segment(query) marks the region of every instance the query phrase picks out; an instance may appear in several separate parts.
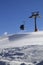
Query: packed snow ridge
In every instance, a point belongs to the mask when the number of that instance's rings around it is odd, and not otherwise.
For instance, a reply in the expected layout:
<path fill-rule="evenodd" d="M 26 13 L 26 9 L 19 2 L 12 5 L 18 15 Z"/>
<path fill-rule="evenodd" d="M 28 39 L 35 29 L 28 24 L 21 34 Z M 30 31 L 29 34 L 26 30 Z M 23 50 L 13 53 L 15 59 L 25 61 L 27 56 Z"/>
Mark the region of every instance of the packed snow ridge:
<path fill-rule="evenodd" d="M 25 45 L 43 45 L 43 31 L 38 32 L 40 31 L 36 32 L 23 33 L 13 34 L 9 35 L 5 35 L 1 37 L 0 38 L 0 48 L 4 48 L 15 47 L 21 47 Z"/>

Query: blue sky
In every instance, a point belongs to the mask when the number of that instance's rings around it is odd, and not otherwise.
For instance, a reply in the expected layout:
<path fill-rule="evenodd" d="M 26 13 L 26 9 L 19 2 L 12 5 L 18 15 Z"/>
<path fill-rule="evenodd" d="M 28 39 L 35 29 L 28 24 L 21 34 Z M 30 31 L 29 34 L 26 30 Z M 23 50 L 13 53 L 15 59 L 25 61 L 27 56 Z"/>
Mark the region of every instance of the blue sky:
<path fill-rule="evenodd" d="M 25 20 L 25 28 L 24 32 L 30 32 L 34 31 L 34 19 L 30 19 L 28 18 L 31 14 L 31 12 L 38 11 L 39 11 L 39 12 L 41 16 L 41 18 L 37 18 L 37 26 L 40 31 L 43 30 L 43 0 L 0 0 L 0 34 L 1 36 L 4 32 L 8 32 L 10 34 L 21 32 L 20 28 L 19 28 L 22 23 L 24 23 Z M 22 32 L 23 32 L 23 31 L 22 30 Z"/>

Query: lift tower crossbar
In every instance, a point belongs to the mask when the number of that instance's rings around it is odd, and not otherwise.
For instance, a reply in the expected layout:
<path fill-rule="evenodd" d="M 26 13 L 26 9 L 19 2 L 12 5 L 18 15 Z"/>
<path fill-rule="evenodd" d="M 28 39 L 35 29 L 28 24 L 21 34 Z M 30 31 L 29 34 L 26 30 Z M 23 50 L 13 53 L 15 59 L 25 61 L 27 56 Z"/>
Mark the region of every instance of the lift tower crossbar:
<path fill-rule="evenodd" d="M 39 12 L 32 12 L 32 15 L 28 18 L 34 18 L 35 24 L 35 32 L 38 30 L 37 27 L 36 21 L 37 17 L 40 17 Z"/>

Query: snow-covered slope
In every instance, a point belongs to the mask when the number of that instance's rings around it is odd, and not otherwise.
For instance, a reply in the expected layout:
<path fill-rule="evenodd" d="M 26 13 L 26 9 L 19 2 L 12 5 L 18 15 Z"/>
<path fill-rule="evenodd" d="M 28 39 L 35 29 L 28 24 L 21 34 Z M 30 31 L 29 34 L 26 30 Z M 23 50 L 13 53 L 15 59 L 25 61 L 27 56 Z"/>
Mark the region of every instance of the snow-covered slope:
<path fill-rule="evenodd" d="M 26 65 L 35 65 L 40 62 L 43 61 L 43 45 L 26 45 L 28 46 L 18 47 L 10 48 L 2 49 L 0 52 L 0 61 L 3 61 L 8 63 L 9 61 L 10 65 L 16 65 L 17 64 L 18 65 L 22 64 L 20 63 L 25 63 Z M 18 64 L 18 63 L 19 63 L 20 64 Z M 30 63 L 31 64 L 29 64 L 29 63 Z M 15 63 L 16 63 L 16 64 L 15 64 Z"/>
<path fill-rule="evenodd" d="M 22 33 L 9 35 L 5 35 L 0 37 L 0 63 L 2 63 L 2 65 L 7 65 L 5 64 L 9 65 L 22 65 L 20 64 L 25 63 L 25 65 L 35 65 L 41 61 L 43 61 L 43 31 L 39 32 L 35 32 L 27 33 Z M 5 62 L 6 62 L 7 63 L 5 63 Z"/>
<path fill-rule="evenodd" d="M 14 47 L 18 47 L 26 45 L 43 45 L 43 31 L 39 32 L 34 32 L 28 33 L 16 34 L 8 35 L 0 37 L 0 48 L 5 48 Z"/>

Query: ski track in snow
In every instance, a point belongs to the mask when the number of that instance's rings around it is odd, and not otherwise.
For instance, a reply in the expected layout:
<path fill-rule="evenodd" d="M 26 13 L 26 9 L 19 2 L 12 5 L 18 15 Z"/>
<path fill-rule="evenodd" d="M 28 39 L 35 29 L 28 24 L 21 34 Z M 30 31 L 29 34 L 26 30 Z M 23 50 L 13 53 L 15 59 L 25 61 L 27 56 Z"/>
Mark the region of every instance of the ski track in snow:
<path fill-rule="evenodd" d="M 34 62 L 36 62 L 36 64 L 43 60 L 43 45 L 26 45 L 28 46 L 18 47 L 12 48 L 0 49 L 0 61 L 3 61 L 10 64 L 11 65 L 17 64 L 18 65 L 22 64 L 20 63 L 25 63 L 27 65 L 30 63 L 31 65 L 35 65 Z M 12 63 L 13 63 L 14 64 L 12 64 Z"/>

